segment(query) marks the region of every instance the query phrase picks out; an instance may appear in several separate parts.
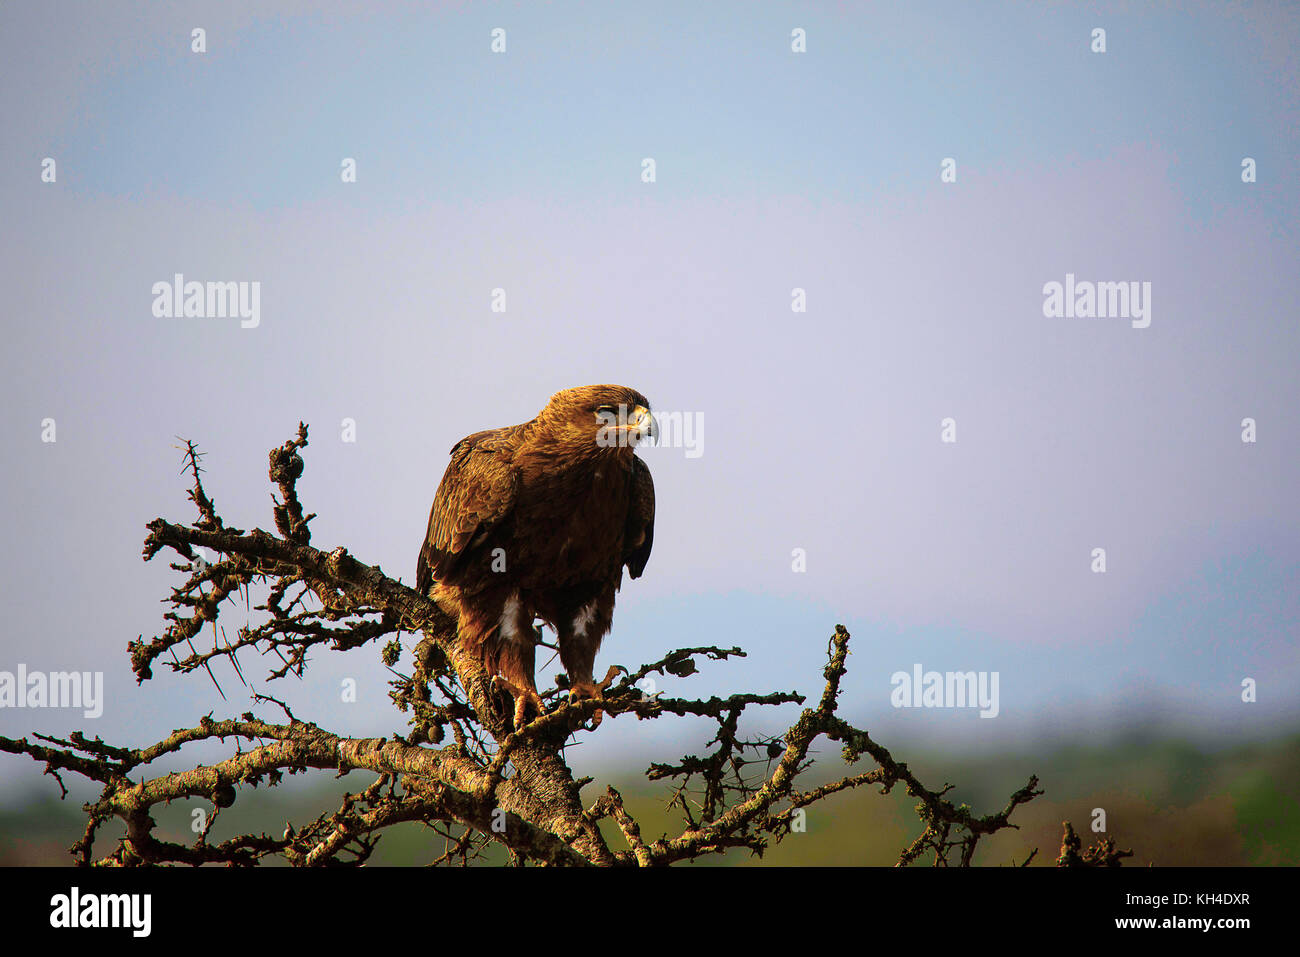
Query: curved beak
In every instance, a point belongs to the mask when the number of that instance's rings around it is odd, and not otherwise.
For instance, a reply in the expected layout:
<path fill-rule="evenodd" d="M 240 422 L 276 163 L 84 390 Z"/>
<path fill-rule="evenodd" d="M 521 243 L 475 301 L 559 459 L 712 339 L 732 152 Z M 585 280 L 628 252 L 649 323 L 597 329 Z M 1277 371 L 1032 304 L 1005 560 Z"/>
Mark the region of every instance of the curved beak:
<path fill-rule="evenodd" d="M 657 439 L 659 432 L 658 424 L 647 407 L 637 405 L 634 410 L 629 420 L 629 429 L 633 431 L 639 439 Z"/>

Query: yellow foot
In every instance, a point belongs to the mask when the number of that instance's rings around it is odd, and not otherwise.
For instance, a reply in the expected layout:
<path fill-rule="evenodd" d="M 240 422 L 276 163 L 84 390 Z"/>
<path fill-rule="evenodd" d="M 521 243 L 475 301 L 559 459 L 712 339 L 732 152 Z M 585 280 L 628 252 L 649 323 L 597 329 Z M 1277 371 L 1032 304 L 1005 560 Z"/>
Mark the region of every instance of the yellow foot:
<path fill-rule="evenodd" d="M 621 666 L 610 666 L 604 679 L 598 684 L 589 679 L 573 681 L 570 686 L 570 700 L 575 701 L 592 698 L 600 699 L 604 697 L 604 692 L 618 675 L 627 673 L 626 669 Z M 603 718 L 603 710 L 597 709 L 593 714 L 592 730 L 599 726 Z"/>
<path fill-rule="evenodd" d="M 494 686 L 506 690 L 512 697 L 514 701 L 513 726 L 516 731 L 522 729 L 527 722 L 527 715 L 530 708 L 540 715 L 544 713 L 544 705 L 537 691 L 533 688 L 521 688 L 500 675 L 495 675 L 492 680 Z"/>

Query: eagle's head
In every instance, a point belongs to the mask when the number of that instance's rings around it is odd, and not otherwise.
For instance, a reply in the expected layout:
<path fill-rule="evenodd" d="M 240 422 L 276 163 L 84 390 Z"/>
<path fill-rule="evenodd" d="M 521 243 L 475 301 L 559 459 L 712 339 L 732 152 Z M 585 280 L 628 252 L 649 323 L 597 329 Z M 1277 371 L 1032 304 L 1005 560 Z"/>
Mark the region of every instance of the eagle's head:
<path fill-rule="evenodd" d="M 605 384 L 571 388 L 555 393 L 537 418 L 545 424 L 566 444 L 597 450 L 634 449 L 641 441 L 658 436 L 658 426 L 651 413 L 649 400 L 638 391 L 624 386 Z"/>

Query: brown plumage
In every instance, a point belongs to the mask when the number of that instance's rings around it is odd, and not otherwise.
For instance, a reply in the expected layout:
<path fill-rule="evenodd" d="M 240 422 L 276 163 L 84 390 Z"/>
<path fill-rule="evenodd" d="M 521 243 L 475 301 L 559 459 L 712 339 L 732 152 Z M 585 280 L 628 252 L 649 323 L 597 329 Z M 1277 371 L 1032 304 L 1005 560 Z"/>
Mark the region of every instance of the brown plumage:
<path fill-rule="evenodd" d="M 616 672 L 614 668 L 599 685 L 592 680 L 595 654 L 611 626 L 615 599 L 625 566 L 634 580 L 643 574 L 653 543 L 654 489 L 648 467 L 633 453 L 637 443 L 656 433 L 647 398 L 634 390 L 617 385 L 596 385 L 562 390 L 528 423 L 471 434 L 456 444 L 436 494 L 417 566 L 416 586 L 459 620 L 459 641 L 482 657 L 486 670 L 515 697 L 514 726 L 520 727 L 530 706 L 540 712 L 541 704 L 534 681 L 535 617 L 557 631 L 560 655 L 574 698 L 598 696 Z"/>

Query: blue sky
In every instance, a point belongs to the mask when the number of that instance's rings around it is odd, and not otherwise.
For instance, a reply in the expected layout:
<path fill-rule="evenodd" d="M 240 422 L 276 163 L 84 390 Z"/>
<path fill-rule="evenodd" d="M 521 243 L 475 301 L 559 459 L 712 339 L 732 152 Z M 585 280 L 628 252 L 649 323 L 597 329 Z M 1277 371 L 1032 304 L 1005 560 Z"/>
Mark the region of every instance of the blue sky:
<path fill-rule="evenodd" d="M 742 644 L 751 657 L 693 680 L 704 693 L 756 687 L 816 691 L 825 639 L 838 620 L 857 636 L 845 705 L 899 737 L 1013 747 L 1057 727 L 1088 737 L 1160 720 L 1197 736 L 1260 736 L 1295 718 L 1298 695 L 1297 334 L 1297 11 L 1288 6 L 760 5 L 333 6 L 220 4 L 115 6 L 54 3 L 1 9 L 0 261 L 7 301 L 3 434 L 10 527 L 0 566 L 11 614 L 0 667 L 104 669 L 111 697 L 96 732 L 135 744 L 225 705 L 208 683 L 165 675 L 136 690 L 123 652 L 128 639 L 157 632 L 170 571 L 138 562 L 145 521 L 188 516 L 175 436 L 194 438 L 208 452 L 209 488 L 234 525 L 270 525 L 264 455 L 305 419 L 314 429 L 303 487 L 319 545 L 339 544 L 409 580 L 447 448 L 465 433 L 527 419 L 560 387 L 607 380 L 635 386 L 660 408 L 704 416 L 704 455 L 646 449 L 660 496 L 655 552 L 644 579 L 625 584 L 600 664 L 648 660 L 682 644 Z M 376 650 L 319 660 L 318 681 L 282 691 L 320 721 L 369 734 L 393 729 Z M 1001 717 L 890 709 L 889 675 L 913 665 L 1002 673 Z M 1041 288 L 1066 276 L 1153 283 L 1152 327 L 1044 318 Z M 174 275 L 262 282 L 262 325 L 152 317 L 150 286 Z M 609 735 L 609 749 L 650 746 L 663 730 L 629 726 Z M 340 716 L 335 688 L 355 676 L 367 693 Z M 0 733 L 30 732 L 31 712 L 0 712 Z M 1257 706 L 1238 702 L 1242 676 L 1261 682 Z M 208 53 L 189 53 L 191 27 L 207 28 Z M 1242 417 L 1258 419 L 1259 443 L 1240 442 Z M 958 443 L 939 443 L 940 420 L 957 419 Z M 58 183 L 39 181 L 42 157 L 57 158 Z M 1089 571 L 1094 546 L 1108 548 L 1107 574 Z M 41 728 L 78 727 L 72 716 L 48 712 Z M 807 289 L 809 312 L 791 313 L 791 288 Z M 45 416 L 58 420 L 58 443 L 38 441 Z M 342 158 L 358 160 L 358 182 L 340 183 Z M 495 26 L 507 29 L 507 54 L 488 51 Z M 807 29 L 808 53 L 790 52 L 792 28 Z M 1107 29 L 1107 53 L 1088 50 L 1094 26 Z M 504 316 L 488 308 L 495 287 L 510 293 Z M 944 157 L 957 159 L 957 183 L 939 182 Z M 1258 183 L 1240 182 L 1245 156 L 1258 161 Z M 342 418 L 356 419 L 358 442 L 340 442 Z M 791 549 L 807 550 L 808 572 L 791 571 Z M 657 160 L 657 182 L 639 181 L 645 156 Z"/>
<path fill-rule="evenodd" d="M 201 58 L 189 53 L 186 25 L 218 10 L 150 11 L 157 26 L 136 40 L 145 55 L 112 68 L 76 96 L 76 119 L 53 139 L 85 190 L 130 196 L 161 189 L 181 195 L 281 208 L 338 196 L 336 175 L 303 176 L 324 155 L 359 153 L 367 167 L 359 191 L 368 201 L 475 200 L 538 192 L 570 199 L 619 196 L 628 184 L 618 157 L 653 148 L 671 172 L 659 184 L 670 196 L 790 194 L 838 200 L 863 200 L 931 189 L 933 157 L 960 151 L 966 169 L 1013 169 L 1109 155 L 1120 144 L 1158 145 L 1179 159 L 1173 180 L 1201 215 L 1241 194 L 1222 169 L 1236 166 L 1241 143 L 1279 173 L 1295 154 L 1296 126 L 1275 121 L 1297 105 L 1292 56 L 1269 31 L 1285 24 L 1282 13 L 1248 7 L 1236 18 L 1178 8 L 1086 12 L 1056 4 L 849 6 L 835 11 L 790 5 L 549 5 L 532 8 L 400 9 L 371 16 L 222 15 L 209 29 L 210 51 Z M 1265 176 L 1253 198 L 1296 195 L 1293 179 Z M 484 56 L 492 26 L 508 27 L 508 55 Z M 810 53 L 799 57 L 788 50 L 792 22 L 810 32 Z M 1105 20 L 1108 53 L 1091 54 L 1088 37 Z M 40 18 L 39 10 L 15 10 L 15 19 Z M 1295 225 L 1275 207 L 1278 225 Z"/>

